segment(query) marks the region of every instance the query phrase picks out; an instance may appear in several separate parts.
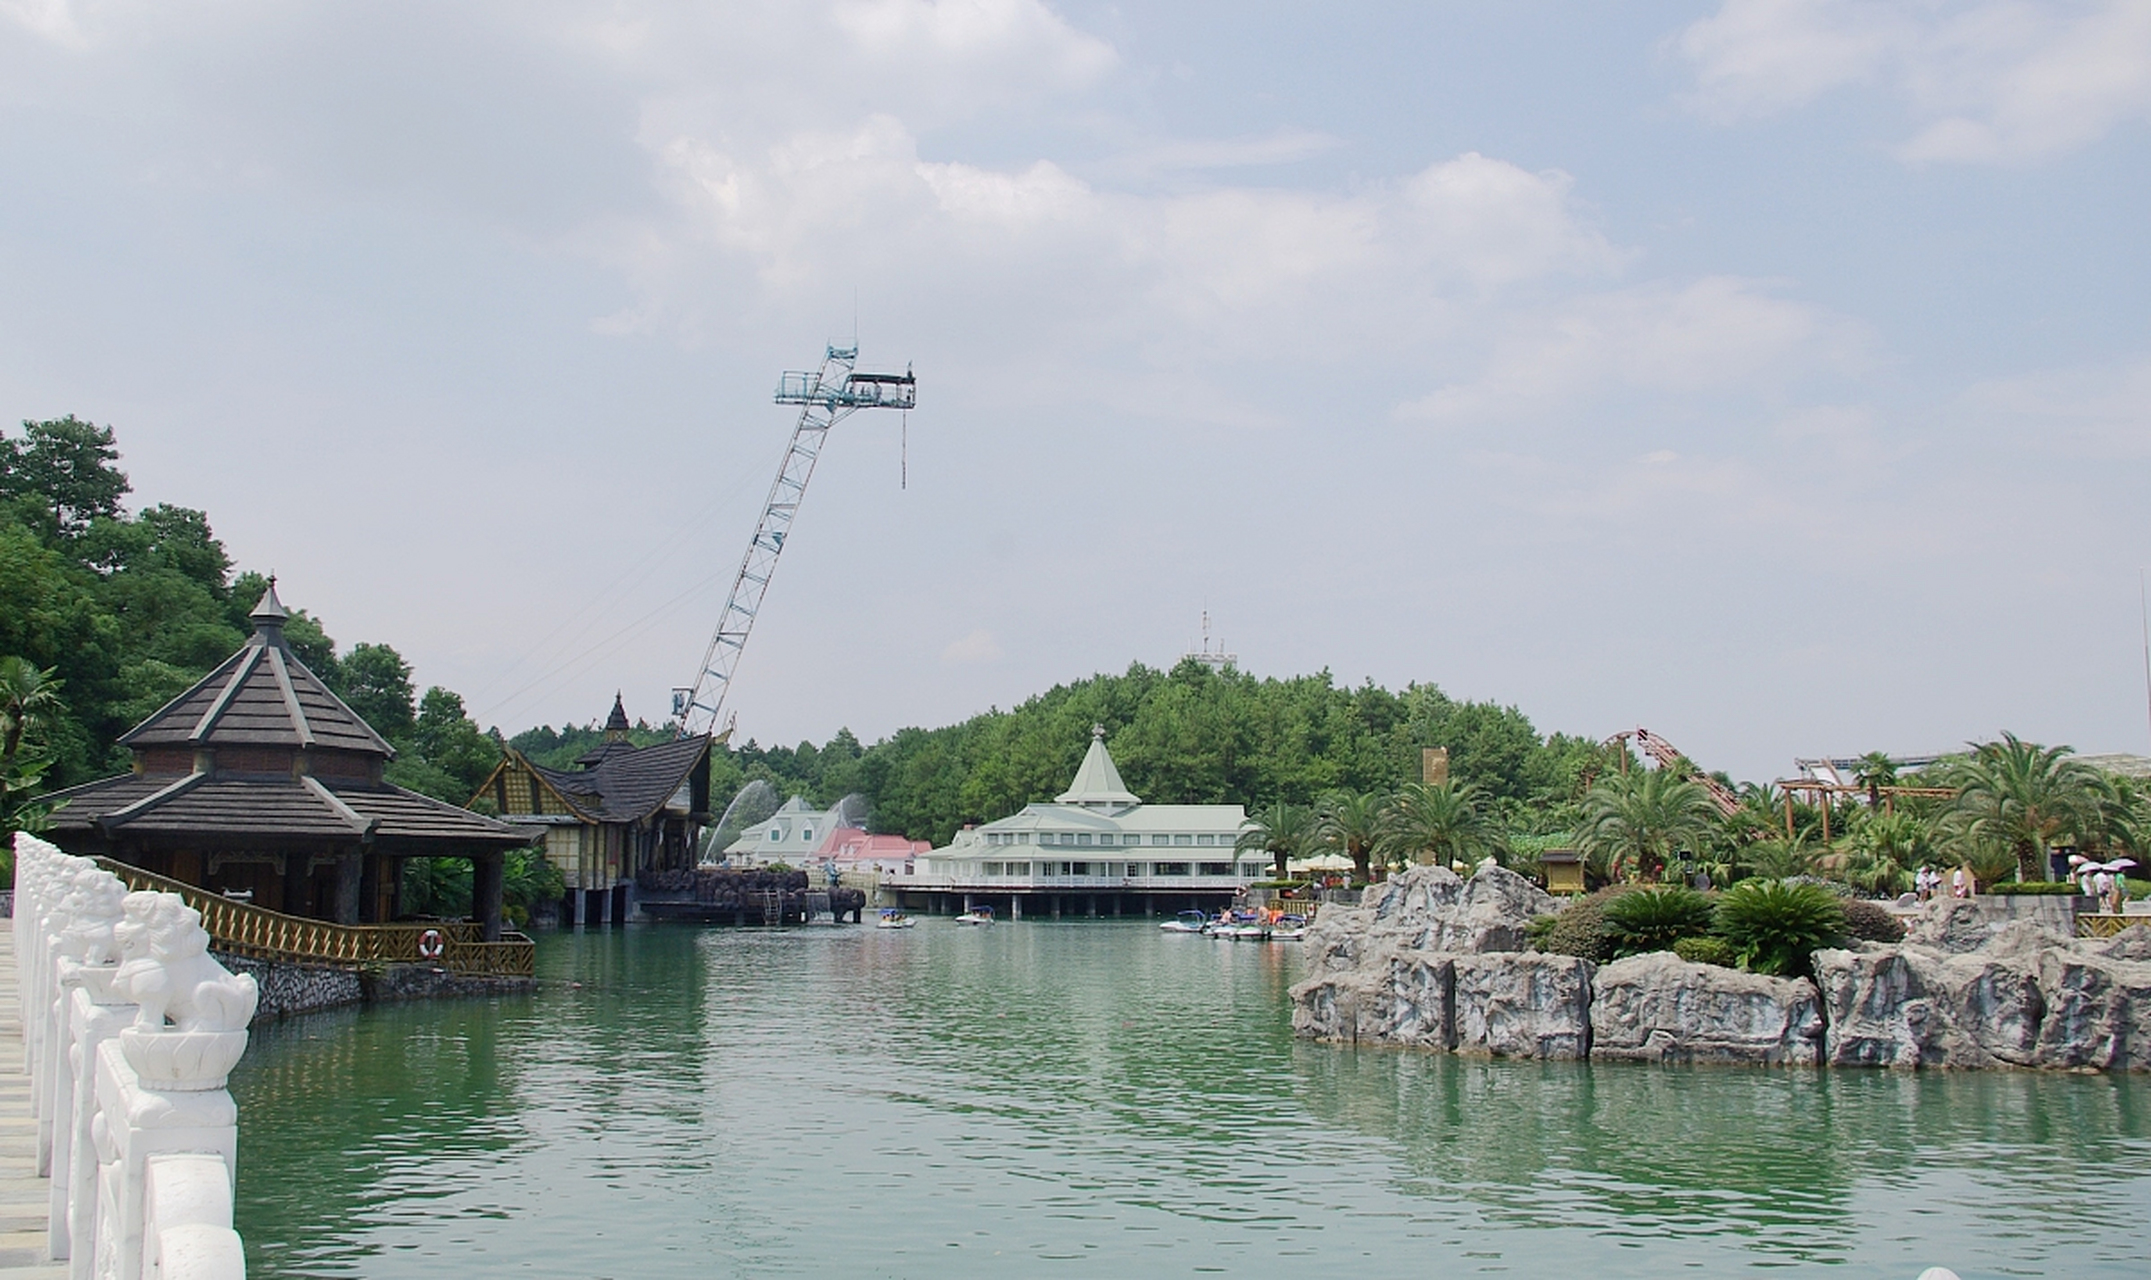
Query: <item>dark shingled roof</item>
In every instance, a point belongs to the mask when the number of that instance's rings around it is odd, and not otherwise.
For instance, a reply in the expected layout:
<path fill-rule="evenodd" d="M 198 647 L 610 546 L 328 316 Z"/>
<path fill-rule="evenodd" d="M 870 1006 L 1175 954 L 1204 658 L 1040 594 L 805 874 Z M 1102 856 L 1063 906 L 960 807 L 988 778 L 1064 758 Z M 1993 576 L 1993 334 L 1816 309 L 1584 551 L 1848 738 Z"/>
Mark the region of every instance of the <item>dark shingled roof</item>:
<path fill-rule="evenodd" d="M 143 776 L 129 774 L 53 793 L 50 800 L 66 802 L 50 819 L 54 831 L 155 834 L 237 838 L 287 838 L 514 847 L 530 843 L 541 830 L 517 827 L 387 784 L 299 777 Z"/>
<path fill-rule="evenodd" d="M 695 737 L 639 748 L 626 743 L 609 743 L 582 758 L 589 767 L 572 771 L 554 770 L 531 764 L 532 770 L 586 817 L 603 822 L 632 822 L 642 820 L 663 806 L 687 779 L 709 750 L 709 738 Z"/>
<path fill-rule="evenodd" d="M 273 582 L 251 615 L 257 629 L 246 645 L 202 680 L 117 740 L 132 748 L 156 746 L 209 746 L 315 747 L 348 751 L 387 759 L 395 757 L 393 749 L 299 660 L 282 634 L 282 622 L 288 616 L 276 597 Z"/>

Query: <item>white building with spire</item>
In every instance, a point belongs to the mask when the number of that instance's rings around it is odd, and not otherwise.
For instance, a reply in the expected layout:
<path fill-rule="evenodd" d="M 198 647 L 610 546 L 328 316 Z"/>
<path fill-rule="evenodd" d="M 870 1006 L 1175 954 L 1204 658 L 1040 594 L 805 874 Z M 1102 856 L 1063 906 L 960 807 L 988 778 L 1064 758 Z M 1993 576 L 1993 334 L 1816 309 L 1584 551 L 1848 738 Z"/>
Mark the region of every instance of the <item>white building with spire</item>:
<path fill-rule="evenodd" d="M 902 879 L 901 889 L 966 893 L 967 900 L 1009 895 L 1014 915 L 1027 895 L 1088 895 L 1093 913 L 1103 901 L 1117 915 L 1126 898 L 1140 899 L 1135 909 L 1158 906 L 1156 899 L 1196 893 L 1207 897 L 1232 893 L 1267 875 L 1268 859 L 1258 851 L 1235 852 L 1234 846 L 1248 819 L 1239 804 L 1147 805 L 1126 787 L 1107 748 L 1103 726 L 1094 726 L 1092 742 L 1071 786 L 1051 803 L 1033 803 L 1014 814 L 958 833 L 951 844 L 919 857 L 915 874 Z"/>

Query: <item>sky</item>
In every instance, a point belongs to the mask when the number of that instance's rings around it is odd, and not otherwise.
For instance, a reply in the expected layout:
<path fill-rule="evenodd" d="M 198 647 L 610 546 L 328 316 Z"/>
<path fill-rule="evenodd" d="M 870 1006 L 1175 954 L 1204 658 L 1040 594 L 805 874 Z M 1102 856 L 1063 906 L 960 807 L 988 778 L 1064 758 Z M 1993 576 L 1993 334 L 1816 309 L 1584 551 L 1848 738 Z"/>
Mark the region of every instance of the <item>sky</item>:
<path fill-rule="evenodd" d="M 2151 0 L 1654 0 L 1624 5 L 821 0 L 307 4 L 264 0 L 0 0 L 0 420 L 78 415 L 115 427 L 138 500 L 204 508 L 239 566 L 267 571 L 342 644 L 385 641 L 504 730 L 601 718 L 615 693 L 653 722 L 695 672 L 794 422 L 773 387 L 856 336 L 862 367 L 917 370 L 918 409 L 856 414 L 832 432 L 728 701 L 741 737 L 772 744 L 944 724 L 1096 672 L 1169 665 L 1199 642 L 1203 614 L 1246 671 L 1440 687 L 1522 708 L 1540 728 L 1596 737 L 1641 725 L 1742 779 L 1783 777 L 1797 756 L 1930 752 L 2005 731 L 2086 751 L 2151 751 L 2141 579 L 2151 532 Z"/>

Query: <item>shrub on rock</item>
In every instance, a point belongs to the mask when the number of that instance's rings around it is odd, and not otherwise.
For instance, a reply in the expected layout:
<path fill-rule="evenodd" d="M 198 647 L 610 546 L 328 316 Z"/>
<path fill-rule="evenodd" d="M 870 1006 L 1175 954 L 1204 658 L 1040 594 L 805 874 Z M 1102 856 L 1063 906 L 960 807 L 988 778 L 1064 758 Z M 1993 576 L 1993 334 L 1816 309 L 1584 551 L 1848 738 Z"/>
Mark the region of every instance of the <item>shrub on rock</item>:
<path fill-rule="evenodd" d="M 1626 885 L 1603 889 L 1570 901 L 1552 919 L 1552 923 L 1542 930 L 1534 928 L 1531 940 L 1540 951 L 1550 954 L 1568 955 L 1598 963 L 1610 958 L 1609 940 L 1603 910 L 1608 901 L 1630 890 Z"/>
<path fill-rule="evenodd" d="M 1860 899 L 1847 899 L 1840 904 L 1845 918 L 1845 932 L 1851 938 L 1869 942 L 1892 943 L 1902 941 L 1905 935 L 1905 927 L 1895 914 L 1879 903 Z"/>
<path fill-rule="evenodd" d="M 1818 885 L 1752 878 L 1737 884 L 1720 896 L 1716 912 L 1716 932 L 1730 944 L 1744 967 L 1758 973 L 1791 976 L 1812 976 L 1812 955 L 1817 949 L 1834 945 L 1844 937 L 1846 925 L 1844 910 L 1836 896 Z"/>
<path fill-rule="evenodd" d="M 1673 952 L 1683 960 L 1693 963 L 1707 964 L 1728 968 L 1737 967 L 1738 957 L 1731 945 L 1722 938 L 1714 936 L 1693 936 L 1677 939 L 1672 946 Z"/>
<path fill-rule="evenodd" d="M 1669 884 L 1644 887 L 1619 895 L 1605 903 L 1602 910 L 1606 936 L 1615 958 L 1671 949 L 1679 939 L 1709 934 L 1713 921 L 1713 906 L 1708 896 L 1686 886 Z"/>

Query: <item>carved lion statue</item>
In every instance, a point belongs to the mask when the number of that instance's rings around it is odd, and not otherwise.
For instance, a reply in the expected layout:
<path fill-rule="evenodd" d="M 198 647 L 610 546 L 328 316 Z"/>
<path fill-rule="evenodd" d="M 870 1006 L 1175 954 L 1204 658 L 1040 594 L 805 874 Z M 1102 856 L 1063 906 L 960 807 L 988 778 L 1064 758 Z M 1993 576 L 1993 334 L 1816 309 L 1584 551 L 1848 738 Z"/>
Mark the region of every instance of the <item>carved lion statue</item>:
<path fill-rule="evenodd" d="M 258 986 L 251 975 L 233 975 L 208 954 L 209 936 L 200 923 L 200 915 L 175 894 L 128 894 L 123 907 L 126 917 L 114 930 L 128 959 L 114 979 L 114 986 L 140 1007 L 136 1026 L 162 1031 L 168 1020 L 180 1031 L 238 1031 L 248 1027 L 259 999 Z M 147 953 L 131 958 L 138 947 Z"/>
<path fill-rule="evenodd" d="M 106 965 L 118 962 L 121 957 L 114 929 L 123 917 L 123 904 L 127 894 L 124 884 L 108 872 L 93 866 L 75 871 L 62 908 L 69 921 L 61 936 L 61 953 L 86 965 Z"/>

